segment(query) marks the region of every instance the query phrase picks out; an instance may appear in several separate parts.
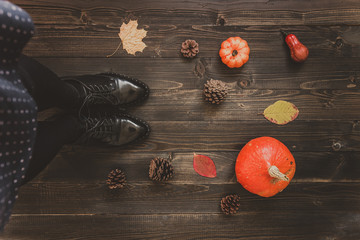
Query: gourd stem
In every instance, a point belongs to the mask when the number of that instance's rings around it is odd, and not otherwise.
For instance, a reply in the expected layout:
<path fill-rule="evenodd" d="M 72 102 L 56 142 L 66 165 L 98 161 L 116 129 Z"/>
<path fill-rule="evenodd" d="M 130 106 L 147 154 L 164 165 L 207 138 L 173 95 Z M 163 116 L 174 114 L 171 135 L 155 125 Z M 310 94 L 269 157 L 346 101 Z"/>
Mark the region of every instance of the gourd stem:
<path fill-rule="evenodd" d="M 279 169 L 275 166 L 273 166 L 275 165 L 271 166 L 268 170 L 269 175 L 272 177 L 276 178 L 280 180 L 287 181 L 289 181 L 289 179 L 285 174 L 281 173 Z"/>
<path fill-rule="evenodd" d="M 285 31 L 281 30 L 280 31 L 282 34 L 285 39 L 287 36 L 288 35 L 290 35 Z"/>

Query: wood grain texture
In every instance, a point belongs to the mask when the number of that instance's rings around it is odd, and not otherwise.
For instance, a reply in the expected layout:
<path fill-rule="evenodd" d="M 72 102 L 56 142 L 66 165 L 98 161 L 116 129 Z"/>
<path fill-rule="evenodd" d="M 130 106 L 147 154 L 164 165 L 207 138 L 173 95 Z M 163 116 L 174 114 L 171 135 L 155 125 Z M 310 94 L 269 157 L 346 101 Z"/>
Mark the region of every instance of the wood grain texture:
<path fill-rule="evenodd" d="M 266 9 L 251 10 L 244 8 L 248 3 L 238 3 L 234 8 L 233 4 L 224 4 L 228 10 L 219 10 L 206 6 L 200 7 L 201 3 L 188 3 L 180 9 L 166 9 L 166 2 L 159 8 L 155 7 L 162 1 L 150 5 L 141 3 L 139 10 L 125 10 L 122 2 L 105 1 L 101 3 L 89 4 L 83 2 L 59 3 L 52 1 L 36 1 L 28 2 L 18 1 L 32 16 L 37 27 L 36 36 L 29 44 L 26 53 L 35 56 L 46 56 L 51 51 L 51 56 L 62 57 L 68 56 L 73 57 L 104 57 L 113 52 L 119 44 L 118 32 L 122 22 L 129 18 L 139 18 L 140 27 L 148 30 L 148 34 L 144 41 L 148 46 L 143 53 L 137 55 L 137 57 L 178 57 L 181 44 L 186 38 L 194 38 L 200 43 L 201 57 L 211 57 L 216 56 L 220 43 L 230 36 L 239 35 L 248 41 L 251 48 L 251 57 L 284 57 L 289 56 L 280 33 L 280 29 L 295 33 L 309 49 L 311 56 L 333 57 L 337 56 L 356 57 L 360 56 L 359 35 L 359 25 L 360 6 L 351 1 L 343 2 L 342 4 L 326 3 L 320 9 L 306 10 L 307 2 L 303 6 L 292 3 L 292 9 L 271 8 L 274 3 L 259 3 L 266 6 Z M 114 57 L 127 56 L 126 51 L 119 51 Z M 219 26 L 218 20 L 221 15 L 225 20 L 224 26 Z M 253 7 L 260 4 L 256 2 Z"/>
<path fill-rule="evenodd" d="M 187 239 L 191 240 L 202 239 L 252 239 L 256 240 L 271 239 L 292 239 L 299 240 L 308 239 L 321 240 L 325 238 L 342 240 L 351 239 L 358 239 L 360 235 L 358 229 L 359 214 L 347 212 L 325 212 L 321 213 L 301 212 L 288 214 L 283 212 L 271 212 L 265 213 L 256 211 L 249 213 L 241 213 L 236 216 L 228 217 L 218 214 L 176 214 L 126 215 L 92 215 L 88 216 L 64 215 L 45 215 L 13 216 L 11 220 L 15 223 L 6 229 L 4 237 L 11 237 L 16 235 L 19 240 L 27 240 L 31 231 L 38 239 L 45 240 L 62 239 L 163 239 Z M 290 233 L 284 234 L 285 228 Z M 20 229 L 15 226 L 22 226 Z"/>
<path fill-rule="evenodd" d="M 43 58 L 37 58 L 38 61 L 62 76 L 89 74 L 93 74 L 101 72 L 117 72 L 135 77 L 147 83 L 153 92 L 159 90 L 168 90 L 170 93 L 183 90 L 201 90 L 205 82 L 211 78 L 221 80 L 227 83 L 230 87 L 232 92 L 242 93 L 242 89 L 280 90 L 291 89 L 306 90 L 333 89 L 340 90 L 347 89 L 357 91 L 360 89 L 360 72 L 358 66 L 360 62 L 359 58 L 344 58 L 316 59 L 311 58 L 303 64 L 298 64 L 292 63 L 290 59 L 282 58 L 275 61 L 271 58 L 252 58 L 240 69 L 229 69 L 223 64 L 219 58 L 198 58 L 191 61 L 181 58 L 100 58 L 56 58 L 47 57 Z M 246 84 L 245 88 L 241 88 L 242 82 Z M 351 103 L 352 107 L 358 106 Z"/>
<path fill-rule="evenodd" d="M 216 0 L 196 0 L 184 2 L 178 1 L 169 3 L 168 1 L 164 0 L 136 0 L 129 2 L 123 1 L 119 2 L 115 2 L 111 0 L 104 0 L 100 2 L 96 1 L 87 1 L 77 0 L 57 2 L 56 0 L 34 0 L 30 3 L 26 0 L 14 0 L 13 2 L 25 8 L 31 8 L 31 6 L 42 8 L 40 7 L 55 8 L 88 8 L 90 9 L 98 7 L 110 7 L 132 11 L 138 9 L 162 9 L 165 13 L 169 10 L 186 9 L 192 9 L 195 11 L 207 10 L 209 9 L 215 11 L 232 10 L 235 8 L 241 8 L 245 10 L 291 10 L 295 11 L 320 10 L 327 9 L 350 8 L 355 8 L 360 7 L 358 0 L 342 0 L 344 1 L 332 0 L 321 1 L 304 0 L 300 2 L 296 0 L 287 0 L 289 1 L 275 0 L 270 1 L 266 0 L 258 0 L 254 1 L 244 0 L 228 0 L 225 4 Z"/>
<path fill-rule="evenodd" d="M 321 213 L 329 209 L 340 212 L 360 212 L 358 201 L 360 193 L 360 183 L 292 183 L 278 196 L 274 198 L 263 198 L 248 192 L 237 183 L 220 184 L 202 183 L 200 177 L 198 183 L 186 184 L 158 184 L 150 182 L 140 184 L 132 183 L 131 178 L 125 189 L 111 191 L 102 183 L 95 184 L 91 183 L 74 184 L 60 183 L 30 183 L 22 188 L 21 193 L 28 197 L 26 202 L 19 199 L 14 213 L 23 214 L 125 214 L 133 215 L 150 214 L 184 214 L 219 213 L 219 204 L 222 197 L 231 194 L 239 194 L 241 198 L 241 212 L 260 212 L 267 213 L 284 211 L 280 214 L 302 212 Z M 28 201 L 32 201 L 32 208 L 28 207 Z"/>
<path fill-rule="evenodd" d="M 151 182 L 148 177 L 148 172 L 150 160 L 156 157 L 168 158 L 170 153 L 173 157 L 172 164 L 175 170 L 175 174 L 169 184 L 225 184 L 236 183 L 236 180 L 234 168 L 236 159 L 240 149 L 237 151 L 221 152 L 210 151 L 212 152 L 199 151 L 189 152 L 143 152 L 139 151 L 135 152 L 110 148 L 84 148 L 78 149 L 67 145 L 45 170 L 31 182 L 35 184 L 63 182 L 67 184 L 78 184 L 87 183 L 102 184 L 111 170 L 115 168 L 123 169 L 126 174 L 129 184 L 150 184 Z M 360 168 L 359 164 L 360 152 L 331 151 L 323 152 L 299 152 L 293 151 L 293 155 L 296 161 L 297 168 L 294 182 L 360 182 Z M 205 178 L 198 175 L 193 168 L 193 153 L 209 156 L 215 162 L 218 177 L 213 179 Z"/>
<path fill-rule="evenodd" d="M 124 147 L 109 147 L 99 144 L 81 145 L 66 145 L 41 174 L 20 189 L 20 194 L 10 221 L 0 239 L 28 240 L 89 239 L 267 239 L 360 240 L 360 41 L 360 2 L 356 0 L 302 0 L 236 0 L 221 1 L 217 0 L 170 1 L 166 0 L 141 1 L 83 0 L 14 0 L 31 14 L 36 26 L 36 34 L 25 49 L 25 54 L 34 57 L 60 76 L 115 72 L 133 76 L 147 83 L 151 89 L 150 97 L 145 103 L 124 110 L 149 122 L 152 131 L 147 141 Z M 260 136 L 272 136 L 283 142 L 296 158 L 297 169 L 294 179 L 284 191 L 271 198 L 262 198 L 248 192 L 237 183 L 234 168 L 237 155 L 247 141 Z M 145 51 L 129 57 L 121 48 L 112 58 L 106 58 L 119 44 L 118 32 L 121 24 L 130 19 L 138 19 L 139 27 L 148 31 Z M 249 62 L 239 69 L 229 69 L 218 58 L 220 42 L 235 34 L 248 40 L 251 50 Z M 278 100 L 286 100 L 295 104 L 300 110 L 298 118 L 284 127 L 267 122 L 261 114 L 265 108 Z M 148 179 L 149 161 L 156 156 L 165 157 L 173 155 L 174 178 L 166 183 L 154 183 Z M 230 88 L 226 101 L 218 107 L 205 103 L 202 94 L 203 85 L 209 78 L 225 81 Z M 299 64 L 292 63 L 280 29 L 293 33 L 309 48 L 310 54 L 306 62 Z M 217 177 L 213 179 L 201 177 L 192 169 L 193 153 L 208 155 L 214 160 L 217 170 Z M 114 168 L 122 168 L 127 176 L 126 188 L 111 192 L 105 185 L 106 175 Z M 222 197 L 233 192 L 240 195 L 240 212 L 234 216 L 226 216 L 221 213 L 219 204 Z M 184 59 L 179 52 L 181 43 L 188 38 L 195 39 L 200 45 L 200 53 L 194 60 Z"/>
<path fill-rule="evenodd" d="M 356 57 L 360 56 L 359 35 L 359 28 L 356 26 L 297 26 L 291 27 L 279 24 L 275 26 L 249 26 L 243 25 L 229 26 L 195 25 L 190 26 L 160 25 L 142 26 L 141 23 L 146 20 L 139 20 L 140 28 L 144 28 L 148 31 L 147 35 L 143 40 L 147 46 L 142 53 L 137 52 L 136 57 L 141 58 L 151 57 L 156 58 L 160 57 L 164 58 L 176 57 L 180 57 L 180 52 L 181 44 L 184 40 L 189 38 L 194 39 L 199 43 L 200 57 L 217 57 L 222 42 L 229 37 L 238 35 L 247 41 L 251 49 L 250 58 L 262 57 L 283 58 L 287 58 L 289 54 L 280 30 L 284 30 L 297 35 L 302 43 L 309 47 L 310 57 L 319 56 L 330 58 L 335 57 Z M 50 50 L 53 57 L 105 57 L 113 52 L 120 42 L 118 35 L 120 26 L 123 21 L 119 21 L 115 26 L 111 28 L 107 25 L 96 26 L 81 28 L 72 25 L 68 26 L 61 25 L 60 28 L 50 23 L 52 27 L 40 25 L 37 29 L 36 35 L 26 49 L 25 53 L 37 57 L 47 56 Z M 128 56 L 127 52 L 121 47 L 119 51 L 114 54 L 113 58 L 124 57 Z"/>
<path fill-rule="evenodd" d="M 289 126 L 282 127 L 266 121 L 250 121 L 246 122 L 232 121 L 172 121 L 151 121 L 152 132 L 147 140 L 130 146 L 115 148 L 115 150 L 125 150 L 133 152 L 182 151 L 239 151 L 245 143 L 256 137 L 263 136 L 271 136 L 277 138 L 288 146 L 291 151 L 333 151 L 333 145 L 338 142 L 341 145 L 339 151 L 359 151 L 359 132 L 357 124 L 353 130 L 354 122 L 350 122 L 341 124 L 337 121 L 324 123 L 324 121 L 313 122 L 301 121 L 296 121 L 292 123 L 293 129 Z M 92 151 L 98 147 L 103 148 L 107 146 L 97 146 L 91 141 L 88 146 L 74 146 L 79 152 Z M 110 149 L 115 147 L 107 147 Z"/>
<path fill-rule="evenodd" d="M 152 92 L 148 102 L 137 109 L 141 114 L 142 117 L 150 121 L 166 119 L 180 121 L 203 121 L 226 120 L 259 120 L 263 119 L 262 113 L 266 107 L 280 99 L 291 102 L 296 105 L 301 113 L 297 119 L 300 120 L 357 120 L 359 116 L 358 112 L 360 100 L 360 93 L 358 90 L 310 91 L 284 90 L 240 90 L 230 93 L 225 104 L 215 106 L 207 103 L 203 99 L 203 95 L 202 90 L 196 90 L 178 91 L 166 91 Z M 168 104 L 174 106 L 169 109 Z"/>
<path fill-rule="evenodd" d="M 55 23 L 62 18 L 58 11 L 66 16 L 65 20 L 82 24 L 90 24 L 93 22 L 105 25 L 109 25 L 109 20 L 114 21 L 119 20 L 127 14 L 139 16 L 143 19 L 149 19 L 148 22 L 152 24 L 163 24 L 166 18 L 168 24 L 191 23 L 204 24 L 215 23 L 219 13 L 227 18 L 227 24 L 238 25 L 240 21 L 244 25 L 277 25 L 281 24 L 290 25 L 317 25 L 358 24 L 360 9 L 359 3 L 352 1 L 347 1 L 336 4 L 332 3 L 333 6 L 324 5 L 315 9 L 307 10 L 303 8 L 301 4 L 292 4 L 293 8 L 280 9 L 276 7 L 272 9 L 267 7 L 265 9 L 257 8 L 255 4 L 250 4 L 251 8 L 244 9 L 241 3 L 223 4 L 224 10 L 216 9 L 200 4 L 196 2 L 188 4 L 181 3 L 181 7 L 169 4 L 164 0 L 152 5 L 153 1 L 143 4 L 143 1 L 137 1 L 132 4 L 132 9 L 125 9 L 121 2 L 108 1 L 98 2 L 88 4 L 80 1 L 72 2 L 67 2 L 60 4 L 53 0 L 51 1 L 34 1 L 30 4 L 26 1 L 14 1 L 32 14 L 35 22 L 40 21 L 42 22 L 51 21 Z M 88 21 L 82 22 L 81 11 L 86 11 Z M 307 1 L 307 6 L 311 7 L 311 1 Z M 268 4 L 265 2 L 261 3 L 264 7 Z M 159 6 L 162 1 L 163 5 Z"/>

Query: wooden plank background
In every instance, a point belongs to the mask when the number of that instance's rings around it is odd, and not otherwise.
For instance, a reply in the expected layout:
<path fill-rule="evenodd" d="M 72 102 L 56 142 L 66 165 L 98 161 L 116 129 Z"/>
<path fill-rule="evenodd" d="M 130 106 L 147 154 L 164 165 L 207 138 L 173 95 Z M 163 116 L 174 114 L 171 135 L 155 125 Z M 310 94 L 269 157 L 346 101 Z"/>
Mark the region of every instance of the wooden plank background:
<path fill-rule="evenodd" d="M 235 239 L 271 239 L 360 240 L 360 1 L 354 0 L 282 1 L 278 0 L 236 1 L 205 0 L 183 1 L 155 0 L 151 1 L 75 0 L 15 0 L 14 2 L 29 12 L 36 24 L 36 35 L 24 50 L 26 54 L 37 59 L 61 76 L 113 71 L 139 78 L 151 87 L 151 95 L 147 102 L 127 111 L 149 122 L 153 130 L 147 141 L 125 148 L 98 146 L 65 146 L 49 166 L 35 179 L 22 188 L 10 221 L 0 239 Z M 273 136 L 285 143 L 293 153 L 297 164 L 296 176 L 286 190 L 272 198 L 261 198 L 246 191 L 236 181 L 234 170 L 236 156 L 246 142 L 258 136 Z M 119 44 L 118 31 L 123 21 L 138 18 L 139 27 L 148 30 L 145 52 L 131 56 L 121 49 L 112 58 L 106 58 Z M 219 59 L 218 50 L 222 40 L 237 34 L 248 41 L 251 49 L 250 61 L 240 69 L 228 69 Z M 293 102 L 300 110 L 299 118 L 287 125 L 279 126 L 267 122 L 260 114 L 267 106 L 280 99 Z M 164 157 L 172 154 L 176 174 L 169 183 L 155 184 L 148 179 L 148 164 L 154 156 Z M 203 83 L 210 78 L 223 80 L 231 87 L 228 98 L 221 106 L 211 106 L 202 100 Z M 302 64 L 295 64 L 291 60 L 279 30 L 293 32 L 310 50 L 309 60 Z M 210 156 L 215 162 L 218 173 L 216 179 L 207 179 L 196 174 L 192 167 L 193 152 Z M 115 167 L 121 167 L 127 174 L 128 186 L 120 191 L 109 191 L 104 184 L 108 172 Z M 226 216 L 221 213 L 219 205 L 221 197 L 236 192 L 241 198 L 240 212 L 233 216 Z M 182 58 L 179 52 L 181 44 L 187 38 L 195 39 L 200 44 L 200 52 L 197 58 L 190 60 Z"/>

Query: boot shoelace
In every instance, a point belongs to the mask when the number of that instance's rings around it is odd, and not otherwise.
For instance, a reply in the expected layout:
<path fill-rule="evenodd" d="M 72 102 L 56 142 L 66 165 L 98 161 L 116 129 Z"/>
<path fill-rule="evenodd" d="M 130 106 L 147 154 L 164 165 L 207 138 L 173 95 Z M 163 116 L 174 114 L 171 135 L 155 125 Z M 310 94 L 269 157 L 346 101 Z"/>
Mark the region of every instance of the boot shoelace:
<path fill-rule="evenodd" d="M 79 109 L 79 117 L 80 119 L 84 108 L 86 107 L 87 108 L 90 103 L 98 101 L 98 102 L 103 103 L 108 103 L 112 105 L 116 105 L 120 103 L 119 102 L 118 99 L 114 96 L 112 95 L 112 91 L 114 91 L 113 85 L 112 84 L 108 85 L 92 84 L 88 84 L 88 85 L 77 79 L 70 79 L 80 84 L 83 88 L 86 96 L 83 101 Z"/>
<path fill-rule="evenodd" d="M 99 119 L 95 118 L 85 118 L 84 121 L 85 121 L 86 135 L 93 138 L 98 139 L 104 140 L 109 137 L 109 133 L 113 133 L 113 129 L 114 123 L 115 125 L 114 119 L 110 118 Z"/>
<path fill-rule="evenodd" d="M 114 91 L 112 84 L 108 85 L 104 85 L 92 84 L 87 85 L 81 82 L 80 82 L 84 88 L 86 95 L 87 95 L 84 101 L 84 103 L 89 103 L 98 101 L 102 103 L 109 103 L 113 105 L 117 105 L 118 103 L 118 99 L 114 96 L 112 95 L 112 91 Z"/>

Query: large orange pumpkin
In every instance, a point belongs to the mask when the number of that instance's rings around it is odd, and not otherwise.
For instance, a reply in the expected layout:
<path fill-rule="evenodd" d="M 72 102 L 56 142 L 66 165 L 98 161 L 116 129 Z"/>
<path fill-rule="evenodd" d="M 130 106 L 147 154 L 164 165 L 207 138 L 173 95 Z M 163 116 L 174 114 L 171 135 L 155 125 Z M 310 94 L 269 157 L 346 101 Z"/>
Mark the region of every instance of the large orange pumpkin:
<path fill-rule="evenodd" d="M 242 66 L 246 63 L 249 59 L 250 48 L 245 40 L 239 37 L 230 37 L 221 44 L 221 48 L 219 52 L 219 56 L 221 57 L 222 62 L 228 66 L 230 68 L 238 68 Z"/>
<path fill-rule="evenodd" d="M 294 176 L 296 167 L 294 158 L 288 148 L 282 143 L 276 139 L 271 137 L 261 137 L 252 140 L 245 145 L 238 155 L 235 167 L 235 171 L 238 182 L 247 190 L 263 197 L 271 197 L 286 188 Z"/>

